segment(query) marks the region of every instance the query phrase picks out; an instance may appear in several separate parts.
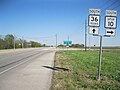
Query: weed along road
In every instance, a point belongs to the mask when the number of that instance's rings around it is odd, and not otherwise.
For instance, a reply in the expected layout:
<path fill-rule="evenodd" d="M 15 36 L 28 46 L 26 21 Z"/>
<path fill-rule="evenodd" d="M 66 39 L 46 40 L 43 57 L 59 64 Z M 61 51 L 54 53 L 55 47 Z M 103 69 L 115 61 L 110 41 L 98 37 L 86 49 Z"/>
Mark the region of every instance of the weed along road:
<path fill-rule="evenodd" d="M 51 48 L 37 48 L 35 49 L 15 50 L 7 51 L 3 51 L 5 52 L 0 51 L 0 90 L 49 90 L 50 86 L 51 86 L 52 70 L 46 67 L 51 67 L 53 66 L 55 50 Z"/>

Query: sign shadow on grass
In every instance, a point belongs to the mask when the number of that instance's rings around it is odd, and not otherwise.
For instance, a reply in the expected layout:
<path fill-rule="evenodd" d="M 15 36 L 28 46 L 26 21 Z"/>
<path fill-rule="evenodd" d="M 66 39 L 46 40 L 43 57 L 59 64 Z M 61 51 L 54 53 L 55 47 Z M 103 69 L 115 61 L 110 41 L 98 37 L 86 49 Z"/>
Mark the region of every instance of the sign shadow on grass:
<path fill-rule="evenodd" d="M 45 68 L 46 68 L 57 71 L 61 70 L 64 71 L 71 71 L 69 69 L 61 67 L 57 67 L 45 66 L 41 66 Z"/>

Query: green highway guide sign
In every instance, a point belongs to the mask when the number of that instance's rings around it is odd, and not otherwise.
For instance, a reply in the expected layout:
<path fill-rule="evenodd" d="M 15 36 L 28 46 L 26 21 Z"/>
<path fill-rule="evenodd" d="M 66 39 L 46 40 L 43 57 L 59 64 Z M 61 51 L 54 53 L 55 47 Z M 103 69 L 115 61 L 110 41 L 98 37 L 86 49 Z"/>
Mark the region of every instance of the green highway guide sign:
<path fill-rule="evenodd" d="M 68 46 L 72 45 L 72 41 L 64 41 L 64 45 Z"/>

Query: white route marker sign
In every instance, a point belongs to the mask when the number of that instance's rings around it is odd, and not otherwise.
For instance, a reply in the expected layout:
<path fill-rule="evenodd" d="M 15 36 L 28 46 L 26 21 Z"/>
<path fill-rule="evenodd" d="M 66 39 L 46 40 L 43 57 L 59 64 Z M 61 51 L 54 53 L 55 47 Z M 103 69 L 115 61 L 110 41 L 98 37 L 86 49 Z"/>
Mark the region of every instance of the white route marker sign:
<path fill-rule="evenodd" d="M 88 27 L 89 31 L 88 29 L 89 33 L 89 34 L 98 35 L 99 34 L 100 20 L 100 9 L 89 9 L 88 23 L 89 29 Z"/>
<path fill-rule="evenodd" d="M 106 10 L 105 24 L 105 29 L 106 27 L 105 31 L 106 29 L 106 36 L 115 36 L 115 34 L 117 26 L 117 11 L 111 10 Z"/>
<path fill-rule="evenodd" d="M 116 29 L 117 25 L 117 18 L 114 16 L 106 16 L 105 19 L 105 28 L 107 28 Z"/>
<path fill-rule="evenodd" d="M 100 25 L 100 16 L 96 15 L 89 15 L 89 21 L 88 25 L 92 27 L 99 27 Z"/>

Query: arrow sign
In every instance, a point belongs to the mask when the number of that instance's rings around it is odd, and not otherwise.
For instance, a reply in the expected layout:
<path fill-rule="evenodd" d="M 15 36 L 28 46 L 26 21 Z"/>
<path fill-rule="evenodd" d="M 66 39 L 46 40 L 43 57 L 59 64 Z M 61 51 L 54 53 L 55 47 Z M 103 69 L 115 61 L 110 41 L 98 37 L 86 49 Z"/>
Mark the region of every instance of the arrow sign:
<path fill-rule="evenodd" d="M 89 27 L 89 34 L 91 34 L 98 35 L 99 33 L 99 27 Z"/>
<path fill-rule="evenodd" d="M 95 29 L 91 30 L 93 31 L 94 34 L 96 30 Z"/>
<path fill-rule="evenodd" d="M 111 31 L 107 31 L 107 33 L 109 33 L 113 34 L 115 32 Z"/>
<path fill-rule="evenodd" d="M 116 29 L 106 29 L 106 35 L 109 36 L 115 36 L 115 33 Z"/>

